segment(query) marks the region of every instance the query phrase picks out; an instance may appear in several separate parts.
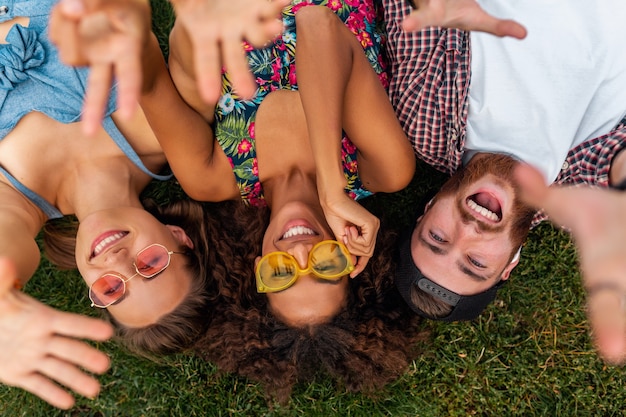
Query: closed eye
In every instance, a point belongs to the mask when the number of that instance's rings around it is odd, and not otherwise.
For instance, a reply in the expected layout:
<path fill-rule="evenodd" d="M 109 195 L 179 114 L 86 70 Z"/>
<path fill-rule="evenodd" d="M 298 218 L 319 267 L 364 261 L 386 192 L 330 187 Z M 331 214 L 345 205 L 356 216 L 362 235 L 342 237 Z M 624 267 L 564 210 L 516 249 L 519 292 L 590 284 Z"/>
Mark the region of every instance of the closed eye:
<path fill-rule="evenodd" d="M 472 257 L 468 257 L 469 262 L 478 268 L 483 269 L 487 268 L 487 267 L 479 262 L 473 258 Z"/>
<path fill-rule="evenodd" d="M 429 236 L 435 241 L 441 243 L 446 243 L 446 240 L 440 236 L 435 233 L 431 231 L 429 231 Z"/>

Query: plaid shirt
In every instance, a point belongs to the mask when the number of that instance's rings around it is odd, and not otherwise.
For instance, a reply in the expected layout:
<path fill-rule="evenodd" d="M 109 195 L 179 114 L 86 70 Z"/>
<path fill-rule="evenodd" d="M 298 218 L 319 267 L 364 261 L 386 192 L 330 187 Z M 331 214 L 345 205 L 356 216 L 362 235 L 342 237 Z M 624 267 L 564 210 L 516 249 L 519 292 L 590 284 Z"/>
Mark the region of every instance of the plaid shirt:
<path fill-rule="evenodd" d="M 468 33 L 456 29 L 428 28 L 418 32 L 404 32 L 399 24 L 412 10 L 407 0 L 383 0 L 385 25 L 388 33 L 386 52 L 390 65 L 390 76 L 389 96 L 397 115 L 419 158 L 440 171 L 451 174 L 461 165 L 465 144 L 470 76 L 470 39 Z M 626 116 L 610 133 L 588 140 L 570 150 L 555 183 L 562 184 L 585 184 L 605 187 L 609 185 L 609 173 L 613 157 L 626 146 Z"/>

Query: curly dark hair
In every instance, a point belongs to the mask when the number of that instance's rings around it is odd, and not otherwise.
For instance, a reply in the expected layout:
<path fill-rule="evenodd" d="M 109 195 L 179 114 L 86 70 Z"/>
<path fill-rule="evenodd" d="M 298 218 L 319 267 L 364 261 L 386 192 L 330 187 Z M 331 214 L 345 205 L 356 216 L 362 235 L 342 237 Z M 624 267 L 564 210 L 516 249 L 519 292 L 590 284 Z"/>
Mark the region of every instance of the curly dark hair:
<path fill-rule="evenodd" d="M 351 391 L 373 392 L 395 379 L 404 372 L 416 351 L 417 342 L 425 339 L 427 333 L 420 328 L 421 319 L 408 309 L 398 293 L 393 281 L 394 271 L 391 253 L 396 234 L 389 232 L 379 232 L 376 251 L 365 270 L 356 278 L 350 281 L 347 305 L 328 322 L 301 327 L 291 327 L 278 320 L 269 310 L 267 297 L 256 293 L 252 262 L 246 266 L 248 274 L 236 277 L 231 275 L 228 280 L 219 283 L 220 301 L 214 305 L 212 324 L 193 349 L 197 354 L 214 363 L 223 371 L 239 374 L 262 384 L 270 398 L 286 404 L 296 383 L 310 381 L 319 374 L 328 375 Z M 258 253 L 261 249 L 259 240 Z"/>
<path fill-rule="evenodd" d="M 171 312 L 163 316 L 155 323 L 145 327 L 137 328 L 122 326 L 103 308 L 104 314 L 116 329 L 116 336 L 128 349 L 137 354 L 152 358 L 156 355 L 176 353 L 190 348 L 205 332 L 211 321 L 212 306 L 217 297 L 217 289 L 214 283 L 228 281 L 232 270 L 253 264 L 262 234 L 248 233 L 248 229 L 263 230 L 267 221 L 258 210 L 247 207 L 240 201 L 216 203 L 202 203 L 191 200 L 181 200 L 161 206 L 156 205 L 152 200 L 146 200 L 143 206 L 162 223 L 179 226 L 183 228 L 194 244 L 194 249 L 182 248 L 187 256 L 187 267 L 194 276 L 189 293 L 183 301 Z M 62 268 L 76 268 L 74 255 L 77 221 L 49 222 L 44 228 L 44 251 L 51 262 Z"/>

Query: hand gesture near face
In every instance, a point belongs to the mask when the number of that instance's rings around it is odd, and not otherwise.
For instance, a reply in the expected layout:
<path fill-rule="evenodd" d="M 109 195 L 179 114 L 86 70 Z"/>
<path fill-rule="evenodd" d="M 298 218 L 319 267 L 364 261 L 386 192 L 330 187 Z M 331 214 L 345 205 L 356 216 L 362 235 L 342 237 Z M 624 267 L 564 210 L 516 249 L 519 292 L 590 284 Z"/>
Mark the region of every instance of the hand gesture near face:
<path fill-rule="evenodd" d="M 376 242 L 376 239 L 380 223 L 379 219 L 342 191 L 332 196 L 325 197 L 321 201 L 321 205 L 325 215 L 326 220 L 334 234 L 337 241 L 344 243 L 351 254 L 358 257 L 358 261 L 355 270 L 351 272 L 350 277 L 354 278 L 364 269 L 373 254 Z"/>
<path fill-rule="evenodd" d="M 487 32 L 500 37 L 509 36 L 520 39 L 526 37 L 526 29 L 518 23 L 512 20 L 495 18 L 484 11 L 475 0 L 412 0 L 417 8 L 402 22 L 403 30 L 408 31 L 417 31 L 429 26 L 438 26 L 450 28 L 457 28 L 462 30 Z"/>
<path fill-rule="evenodd" d="M 49 30 L 51 40 L 57 45 L 62 62 L 75 66 L 87 65 L 91 67 L 82 118 L 86 134 L 93 134 L 100 125 L 105 109 L 114 76 L 118 85 L 118 109 L 121 117 L 130 118 L 136 109 L 142 85 L 142 52 L 151 29 L 151 20 L 150 7 L 147 0 L 61 0 L 51 12 Z"/>
<path fill-rule="evenodd" d="M 605 189 L 600 189 L 582 186 L 576 187 L 547 187 L 540 173 L 528 166 L 522 166 L 516 171 L 516 176 L 522 188 L 524 200 L 535 207 L 544 209 L 552 221 L 570 230 L 577 245 L 584 285 L 587 290 L 587 312 L 592 331 L 594 342 L 601 356 L 611 363 L 623 363 L 626 358 L 626 193 Z"/>
<path fill-rule="evenodd" d="M 289 0 L 171 0 L 176 14 L 177 23 L 183 26 L 188 34 L 192 44 L 195 75 L 200 95 L 207 104 L 214 105 L 220 97 L 222 84 L 221 71 L 224 66 L 238 95 L 247 99 L 253 96 L 257 87 L 250 71 L 242 41 L 246 41 L 254 47 L 260 47 L 276 38 L 282 31 L 281 10 L 289 4 Z"/>
<path fill-rule="evenodd" d="M 5 258 L 0 258 L 0 355 L 2 362 L 0 369 L 0 381 L 8 385 L 20 387 L 38 396 L 52 405 L 64 409 L 70 408 L 74 403 L 73 397 L 65 389 L 70 389 L 81 395 L 92 397 L 97 395 L 100 387 L 98 381 L 85 372 L 102 373 L 109 368 L 109 359 L 105 354 L 76 338 L 86 338 L 99 341 L 108 339 L 112 334 L 111 326 L 100 320 L 57 311 L 14 289 L 13 284 L 17 276 L 14 264 Z"/>

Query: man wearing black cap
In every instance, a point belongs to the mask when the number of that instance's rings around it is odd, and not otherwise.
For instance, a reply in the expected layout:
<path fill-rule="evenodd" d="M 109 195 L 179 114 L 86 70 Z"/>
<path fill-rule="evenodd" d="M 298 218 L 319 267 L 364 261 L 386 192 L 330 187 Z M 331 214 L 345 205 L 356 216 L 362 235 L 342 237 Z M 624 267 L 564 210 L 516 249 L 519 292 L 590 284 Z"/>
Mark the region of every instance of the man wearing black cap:
<path fill-rule="evenodd" d="M 418 12 L 410 17 L 411 7 L 406 0 L 383 0 L 388 36 L 388 55 L 391 60 L 390 98 L 418 157 L 443 172 L 456 173 L 428 204 L 399 247 L 397 285 L 404 298 L 415 312 L 429 318 L 449 321 L 473 319 L 484 309 L 517 264 L 520 250 L 533 220 L 533 210 L 522 202 L 513 174 L 520 160 L 537 166 L 548 183 L 619 187 L 626 177 L 626 153 L 620 153 L 626 145 L 626 57 L 622 43 L 626 10 L 620 2 L 611 0 L 601 4 L 563 1 L 547 2 L 528 0 L 514 2 L 458 1 L 419 1 Z M 499 38 L 486 34 L 429 26 L 446 25 L 488 32 L 509 38 Z M 621 289 L 613 282 L 599 289 Z M 522 21 L 529 30 L 512 21 L 510 16 Z M 405 32 L 423 27 L 419 32 Z"/>
<path fill-rule="evenodd" d="M 437 194 L 427 205 L 424 213 L 417 219 L 415 228 L 401 240 L 396 281 L 401 294 L 414 311 L 428 318 L 448 321 L 467 320 L 477 317 L 494 298 L 499 287 L 504 284 L 519 261 L 520 249 L 529 231 L 536 210 L 520 202 L 513 178 L 513 171 L 518 162 L 506 155 L 485 153 L 476 155 L 467 165 L 452 176 Z"/>

